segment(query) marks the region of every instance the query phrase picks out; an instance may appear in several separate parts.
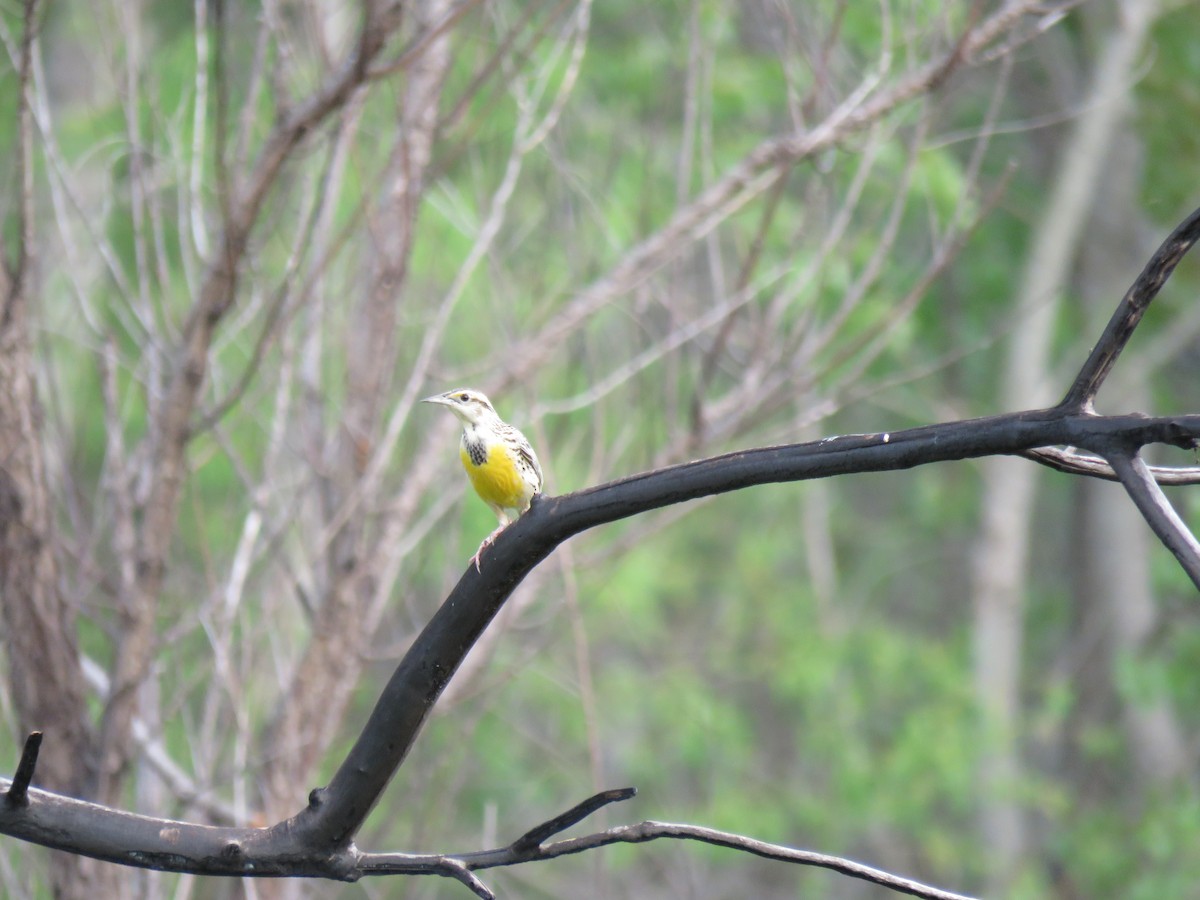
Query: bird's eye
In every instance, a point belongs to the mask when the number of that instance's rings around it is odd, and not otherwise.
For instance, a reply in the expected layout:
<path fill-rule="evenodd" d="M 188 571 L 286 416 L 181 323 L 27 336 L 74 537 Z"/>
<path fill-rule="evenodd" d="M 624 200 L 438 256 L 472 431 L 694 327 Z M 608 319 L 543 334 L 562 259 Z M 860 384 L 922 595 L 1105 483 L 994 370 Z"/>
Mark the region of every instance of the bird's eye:
<path fill-rule="evenodd" d="M 465 392 L 459 395 L 459 401 L 465 402 L 469 399 L 469 395 Z"/>

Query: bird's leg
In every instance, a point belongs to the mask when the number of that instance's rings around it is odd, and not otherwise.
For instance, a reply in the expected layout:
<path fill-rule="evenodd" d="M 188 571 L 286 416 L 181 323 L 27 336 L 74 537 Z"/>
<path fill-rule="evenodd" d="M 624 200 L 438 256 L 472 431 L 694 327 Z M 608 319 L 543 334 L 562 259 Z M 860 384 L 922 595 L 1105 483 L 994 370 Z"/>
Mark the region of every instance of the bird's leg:
<path fill-rule="evenodd" d="M 480 563 L 480 556 L 495 540 L 498 535 L 509 525 L 511 520 L 506 517 L 501 517 L 500 523 L 481 543 L 475 554 L 471 558 L 470 562 L 474 563 L 477 572 L 481 572 Z"/>

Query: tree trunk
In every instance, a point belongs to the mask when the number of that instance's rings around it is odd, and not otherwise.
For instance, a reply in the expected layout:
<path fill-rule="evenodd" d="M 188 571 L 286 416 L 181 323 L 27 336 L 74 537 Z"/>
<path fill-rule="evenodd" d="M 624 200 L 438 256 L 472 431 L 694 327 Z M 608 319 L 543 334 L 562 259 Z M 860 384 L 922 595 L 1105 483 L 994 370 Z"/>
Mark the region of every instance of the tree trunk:
<path fill-rule="evenodd" d="M 9 689 L 22 733 L 13 744 L 19 747 L 28 731 L 41 731 L 44 737 L 33 782 L 38 786 L 80 797 L 91 776 L 93 743 L 86 713 L 81 666 L 76 641 L 76 613 L 60 593 L 53 523 L 53 509 L 48 488 L 29 323 L 29 289 L 31 260 L 27 258 L 14 277 L 0 276 L 0 429 L 0 616 L 8 662 Z M 56 853 L 50 870 L 56 898 L 104 896 L 113 885 L 105 880 L 113 876 L 116 868 L 84 858 Z"/>
<path fill-rule="evenodd" d="M 1019 459 L 994 459 L 984 465 L 983 519 L 974 567 L 975 685 L 985 724 L 985 747 L 980 773 L 984 802 L 980 819 L 981 842 L 991 850 L 987 895 L 1005 895 L 1023 862 L 1027 848 L 1023 813 L 1014 791 L 1021 774 L 1019 746 L 1020 677 L 1023 635 L 1024 595 L 1028 572 L 1029 545 L 1038 474 L 1035 467 Z M 1125 107 L 1141 45 L 1158 6 L 1155 0 L 1129 0 L 1119 5 L 1120 24 L 1113 27 L 1101 52 L 1091 91 L 1081 106 L 1083 111 L 1059 155 L 1046 208 L 1031 239 L 1031 250 L 1018 295 L 1020 320 L 1011 341 L 998 403 L 1001 409 L 1018 409 L 1051 404 L 1050 347 L 1060 299 L 1084 233 L 1086 221 L 1112 138 Z"/>

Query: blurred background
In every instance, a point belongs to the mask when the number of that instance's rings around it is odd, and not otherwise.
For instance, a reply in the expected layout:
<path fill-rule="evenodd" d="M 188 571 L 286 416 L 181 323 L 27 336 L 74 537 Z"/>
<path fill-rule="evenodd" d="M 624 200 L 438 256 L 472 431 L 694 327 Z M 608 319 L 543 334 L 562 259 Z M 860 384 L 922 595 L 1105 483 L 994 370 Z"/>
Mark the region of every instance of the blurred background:
<path fill-rule="evenodd" d="M 398 660 L 496 522 L 462 477 L 453 418 L 413 400 L 461 385 L 480 388 L 534 443 L 552 494 L 727 450 L 986 415 L 1056 403 L 1148 255 L 1200 198 L 1200 6 L 1193 2 L 1092 0 L 1080 3 L 788 0 L 414 1 L 392 18 L 365 75 L 336 97 L 326 91 L 362 44 L 364 9 L 331 0 L 112 2 L 37 6 L 29 72 L 29 331 L 41 422 L 34 448 L 49 499 L 55 586 L 83 662 L 53 669 L 88 718 L 74 751 L 101 754 L 58 785 L 148 814 L 225 824 L 273 822 L 296 811 L 336 767 Z M 946 888 L 993 897 L 1188 897 L 1200 881 L 1200 612 L 1193 587 L 1117 487 L 1005 459 L 756 488 L 606 526 L 566 543 L 523 583 L 470 655 L 357 843 L 362 850 L 465 851 L 504 844 L 598 789 L 636 784 L 639 795 L 588 820 L 577 831 L 648 819 L 687 822 L 855 859 Z M 482 874 L 500 896 L 536 898 L 872 898 L 892 895 L 842 877 L 698 845 L 657 842 Z M 0 892 L 11 898 L 78 895 L 90 878 L 125 897 L 463 897 L 463 886 L 437 879 L 373 879 L 352 886 L 201 879 L 68 863 L 7 838 L 0 842 Z M 1200 400 L 1200 266 L 1185 260 L 1100 393 L 1100 412 L 1184 413 Z M 4 6 L 0 205 L 9 255 L 22 243 L 19 115 L 22 9 Z M 10 772 L 30 720 L 7 683 L 0 696 Z M 204 383 L 180 428 L 171 400 L 194 350 L 204 362 Z M 290 143 L 277 143 L 281 125 L 319 99 L 329 108 Z M 10 647 L 6 683 L 39 677 Z M 185 449 L 173 504 L 168 459 L 176 436 Z M 1186 487 L 1170 494 L 1192 522 L 1200 504 Z M 222 282 L 220 259 L 235 259 L 237 283 Z M 1189 454 L 1162 452 L 1154 462 L 1192 464 Z"/>

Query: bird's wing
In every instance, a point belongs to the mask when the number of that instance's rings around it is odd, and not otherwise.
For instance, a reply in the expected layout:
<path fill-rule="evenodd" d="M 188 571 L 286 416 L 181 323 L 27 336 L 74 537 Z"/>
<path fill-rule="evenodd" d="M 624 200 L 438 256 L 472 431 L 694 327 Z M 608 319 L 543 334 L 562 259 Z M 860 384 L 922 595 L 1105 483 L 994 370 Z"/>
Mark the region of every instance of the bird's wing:
<path fill-rule="evenodd" d="M 520 458 L 528 464 L 536 476 L 538 493 L 542 490 L 543 480 L 543 475 L 541 467 L 535 452 L 527 439 L 519 431 L 514 428 L 513 435 L 516 439 L 516 447 Z"/>

